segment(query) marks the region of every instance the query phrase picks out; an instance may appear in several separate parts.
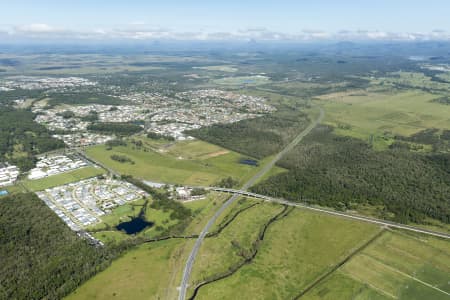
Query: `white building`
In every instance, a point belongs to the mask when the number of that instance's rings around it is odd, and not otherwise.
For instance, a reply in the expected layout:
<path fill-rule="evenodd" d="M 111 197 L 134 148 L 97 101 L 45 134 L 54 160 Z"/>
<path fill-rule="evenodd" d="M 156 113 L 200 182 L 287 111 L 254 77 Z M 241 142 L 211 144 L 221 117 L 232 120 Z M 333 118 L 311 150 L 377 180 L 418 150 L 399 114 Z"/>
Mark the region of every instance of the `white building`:
<path fill-rule="evenodd" d="M 20 173 L 18 168 L 15 166 L 11 165 L 3 168 L 0 168 L 0 186 L 6 186 L 14 184 L 19 174 Z"/>

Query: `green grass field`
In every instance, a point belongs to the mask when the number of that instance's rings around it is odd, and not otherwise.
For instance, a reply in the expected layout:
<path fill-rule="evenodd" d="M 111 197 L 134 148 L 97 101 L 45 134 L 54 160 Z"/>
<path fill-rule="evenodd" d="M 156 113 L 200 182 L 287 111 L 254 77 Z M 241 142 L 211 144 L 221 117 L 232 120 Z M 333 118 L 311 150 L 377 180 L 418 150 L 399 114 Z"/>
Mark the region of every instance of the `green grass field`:
<path fill-rule="evenodd" d="M 326 280 L 305 295 L 305 299 L 336 299 L 336 295 L 341 295 L 341 299 L 348 299 L 352 298 L 367 299 L 450 299 L 450 285 L 449 281 L 450 267 L 450 246 L 447 241 L 416 235 L 412 235 L 399 232 L 385 232 L 382 236 L 353 258 Z"/>
<path fill-rule="evenodd" d="M 339 93 L 323 96 L 319 102 L 326 110 L 326 114 L 325 123 L 334 126 L 337 134 L 355 137 L 368 141 L 370 136 L 373 136 L 374 146 L 379 149 L 385 149 L 393 140 L 386 137 L 384 133 L 387 132 L 391 135 L 401 135 L 408 136 L 427 128 L 450 129 L 450 106 L 443 105 L 431 102 L 432 99 L 442 97 L 438 95 L 416 90 L 404 91 L 384 92 L 374 91 L 355 93 Z"/>
<path fill-rule="evenodd" d="M 229 267 L 243 260 L 239 253 L 243 248 L 246 252 L 252 247 L 252 243 L 257 239 L 260 230 L 267 221 L 278 213 L 282 211 L 281 205 L 266 204 L 259 204 L 243 212 L 228 226 L 216 237 L 207 238 L 204 242 L 201 248 L 193 269 L 191 277 L 191 286 L 195 286 L 195 284 L 204 281 L 214 274 L 226 272 Z"/>
<path fill-rule="evenodd" d="M 110 267 L 89 280 L 65 299 L 69 300 L 82 299 L 119 299 L 127 300 L 130 299 L 175 299 L 177 294 L 176 285 L 179 284 L 179 273 L 181 273 L 182 267 L 191 247 L 191 242 L 186 242 L 182 240 L 170 240 L 146 244 L 141 245 L 131 250 L 121 257 L 112 263 Z"/>
<path fill-rule="evenodd" d="M 202 287 L 195 299 L 292 299 L 324 274 L 328 274 L 336 266 L 379 232 L 380 228 L 374 225 L 303 210 L 295 209 L 286 217 L 275 222 L 269 227 L 253 262 L 244 266 L 231 276 Z M 448 299 L 450 266 L 450 245 L 448 241 L 416 234 L 404 233 L 400 231 L 384 231 L 380 236 L 345 263 L 311 288 L 301 299 L 406 299 Z M 140 245 L 113 262 L 111 266 L 88 281 L 66 299 L 175 299 L 185 261 L 195 241 L 178 239 Z M 237 216 L 233 222 L 216 237 L 206 239 L 194 265 L 191 284 L 215 273 L 222 272 L 237 261 L 236 249 L 231 244 L 236 242 L 244 248 L 249 247 L 264 223 L 282 209 L 280 205 L 258 204 Z M 195 212 L 199 221 L 193 225 L 200 229 L 225 198 L 221 198 L 214 202 L 203 200 L 186 203 Z M 217 223 L 221 222 L 241 208 L 256 202 L 250 200 L 237 202 Z"/>
<path fill-rule="evenodd" d="M 243 267 L 232 276 L 205 286 L 199 290 L 197 299 L 292 299 L 315 279 L 340 261 L 355 249 L 379 231 L 378 227 L 372 225 L 350 221 L 343 219 L 309 212 L 301 210 L 295 210 L 286 217 L 272 224 L 267 231 L 265 238 L 254 261 L 250 264 Z"/>
<path fill-rule="evenodd" d="M 55 175 L 40 179 L 34 180 L 24 180 L 23 183 L 24 186 L 31 191 L 38 191 L 69 183 L 96 176 L 100 175 L 105 173 L 105 170 L 95 167 L 85 167 L 76 170 Z"/>
<path fill-rule="evenodd" d="M 175 299 L 178 294 L 177 287 L 180 281 L 185 262 L 193 246 L 194 240 L 173 239 L 165 241 L 143 244 L 129 251 L 124 255 L 112 263 L 112 265 L 86 282 L 65 299 Z M 205 199 L 186 203 L 185 205 L 194 211 L 194 219 L 184 232 L 188 234 L 198 233 L 224 200 L 228 198 L 223 194 L 211 193 L 209 197 Z M 124 234 L 117 231 L 105 232 L 94 234 L 97 235 L 104 234 L 107 240 L 122 240 Z M 116 216 L 109 217 L 116 222 L 120 216 L 132 212 L 131 208 L 122 206 L 115 210 Z M 141 204 L 139 200 L 136 204 Z"/>
<path fill-rule="evenodd" d="M 203 228 L 209 220 L 213 215 L 230 196 L 230 195 L 222 193 L 210 193 L 208 197 L 204 199 L 192 201 L 184 203 L 185 206 L 192 210 L 194 219 L 192 221 L 184 231 L 184 234 L 188 235 L 193 234 L 198 234 Z"/>
<path fill-rule="evenodd" d="M 87 149 L 87 155 L 122 174 L 129 174 L 135 177 L 159 182 L 192 185 L 209 185 L 218 181 L 222 178 L 230 176 L 243 182 L 248 179 L 259 170 L 259 168 L 241 164 L 238 162 L 243 156 L 239 154 L 205 142 L 199 141 L 180 142 L 168 146 L 155 144 L 152 140 L 146 139 L 141 139 L 149 141 L 141 148 L 136 148 L 129 143 L 125 146 L 115 147 L 111 150 L 107 150 L 106 146 L 102 145 L 94 146 Z M 135 162 L 134 164 L 117 162 L 111 159 L 113 154 L 120 155 L 125 155 Z M 279 171 L 283 169 L 276 168 Z M 264 161 L 259 164 L 263 165 Z"/>
<path fill-rule="evenodd" d="M 218 79 L 211 81 L 215 84 L 220 85 L 227 85 L 231 86 L 236 85 L 260 85 L 265 84 L 271 82 L 270 78 L 266 76 L 258 75 L 254 75 L 256 76 L 244 76 L 226 77 Z"/>

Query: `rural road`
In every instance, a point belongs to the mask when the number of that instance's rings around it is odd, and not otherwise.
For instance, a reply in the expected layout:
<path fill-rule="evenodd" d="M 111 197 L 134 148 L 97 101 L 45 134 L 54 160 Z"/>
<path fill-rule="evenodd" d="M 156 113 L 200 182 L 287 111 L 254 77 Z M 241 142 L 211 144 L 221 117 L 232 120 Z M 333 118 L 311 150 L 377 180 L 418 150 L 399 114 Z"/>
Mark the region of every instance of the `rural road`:
<path fill-rule="evenodd" d="M 217 219 L 227 207 L 228 207 L 241 195 L 238 193 L 234 193 L 232 197 L 225 202 L 208 222 L 199 235 L 185 265 L 179 290 L 179 300 L 185 300 L 189 280 L 194 262 L 203 241 L 208 232 Z M 255 175 L 248 181 L 244 184 L 240 191 L 245 191 L 269 171 L 281 157 L 291 150 L 314 128 L 323 120 L 324 114 L 323 109 L 319 107 L 320 113 L 318 118 L 310 124 L 307 128 L 294 138 L 294 140 L 290 143 L 281 151 Z"/>

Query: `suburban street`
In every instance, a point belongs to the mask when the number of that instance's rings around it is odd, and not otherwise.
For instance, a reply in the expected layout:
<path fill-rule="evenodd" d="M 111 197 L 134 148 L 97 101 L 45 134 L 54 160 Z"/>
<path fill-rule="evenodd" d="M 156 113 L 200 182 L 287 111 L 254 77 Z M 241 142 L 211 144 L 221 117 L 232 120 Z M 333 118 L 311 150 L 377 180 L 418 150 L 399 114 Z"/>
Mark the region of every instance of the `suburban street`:
<path fill-rule="evenodd" d="M 234 193 L 232 197 L 227 200 L 213 216 L 208 222 L 199 235 L 191 252 L 186 262 L 181 281 L 178 300 L 184 300 L 186 297 L 186 293 L 193 265 L 199 250 L 205 237 L 212 226 L 217 219 L 227 207 L 228 207 L 241 195 L 238 193 Z M 319 107 L 320 113 L 317 119 L 312 122 L 309 126 L 298 135 L 268 163 L 256 174 L 248 181 L 243 186 L 239 191 L 244 192 L 267 173 L 275 164 L 279 160 L 288 152 L 294 148 L 303 138 L 323 120 L 325 114 L 322 108 Z"/>

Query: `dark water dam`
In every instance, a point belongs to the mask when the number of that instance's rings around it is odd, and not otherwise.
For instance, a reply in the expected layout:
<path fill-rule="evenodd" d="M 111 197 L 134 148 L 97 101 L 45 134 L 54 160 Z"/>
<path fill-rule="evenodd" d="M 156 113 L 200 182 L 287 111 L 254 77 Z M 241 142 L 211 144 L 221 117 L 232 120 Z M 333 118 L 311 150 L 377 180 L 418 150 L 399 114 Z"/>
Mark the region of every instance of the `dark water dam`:
<path fill-rule="evenodd" d="M 124 230 L 126 234 L 134 234 L 138 233 L 144 229 L 150 227 L 151 227 L 155 224 L 147 221 L 141 217 L 136 217 L 129 220 L 131 221 L 123 222 L 121 223 L 116 226 L 116 229 L 121 231 Z"/>
<path fill-rule="evenodd" d="M 242 159 L 238 162 L 241 164 L 249 165 L 252 166 L 256 166 L 254 167 L 258 166 L 258 161 L 251 159 Z"/>

